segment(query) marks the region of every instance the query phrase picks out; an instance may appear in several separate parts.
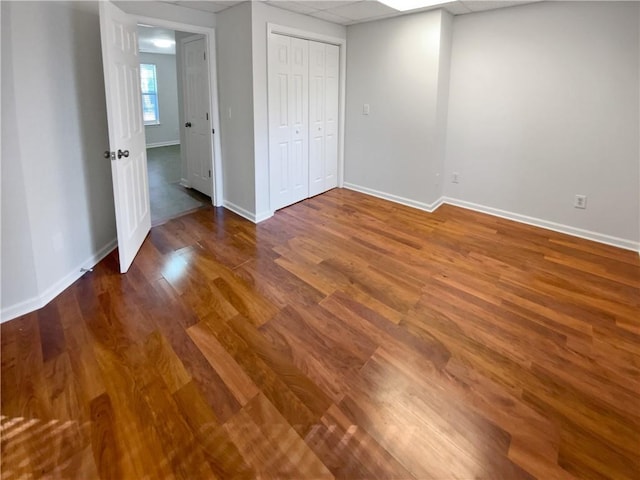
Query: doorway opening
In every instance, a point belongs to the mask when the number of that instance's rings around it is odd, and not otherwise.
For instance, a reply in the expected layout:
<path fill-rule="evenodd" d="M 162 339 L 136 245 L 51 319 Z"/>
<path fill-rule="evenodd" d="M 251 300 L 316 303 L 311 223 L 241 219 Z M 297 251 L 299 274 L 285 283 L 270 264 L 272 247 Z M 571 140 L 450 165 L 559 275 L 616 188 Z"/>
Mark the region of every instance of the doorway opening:
<path fill-rule="evenodd" d="M 209 112 L 210 98 L 208 68 L 206 56 L 206 39 L 204 35 L 143 24 L 137 24 L 142 106 L 146 143 L 151 224 L 157 225 L 212 203 L 213 183 L 212 117 Z"/>

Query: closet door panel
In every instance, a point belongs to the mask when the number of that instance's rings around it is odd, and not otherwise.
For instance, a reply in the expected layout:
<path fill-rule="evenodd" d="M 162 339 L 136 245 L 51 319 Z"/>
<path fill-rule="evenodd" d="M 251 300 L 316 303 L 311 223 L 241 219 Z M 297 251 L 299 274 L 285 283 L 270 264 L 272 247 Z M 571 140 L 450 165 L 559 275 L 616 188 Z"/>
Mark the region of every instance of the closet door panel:
<path fill-rule="evenodd" d="M 309 90 L 310 145 L 309 150 L 309 195 L 313 196 L 325 191 L 325 111 L 325 63 L 326 59 L 325 44 L 317 42 L 309 41 L 309 81 L 310 85 Z"/>
<path fill-rule="evenodd" d="M 324 149 L 324 192 L 338 186 L 338 128 L 339 106 L 339 47 L 335 45 L 325 45 L 325 116 L 325 124 L 324 128 L 325 136 Z"/>
<path fill-rule="evenodd" d="M 291 41 L 289 37 L 278 35 L 272 35 L 269 44 L 269 126 L 270 172 L 270 197 L 272 208 L 276 209 L 288 204 L 291 196 L 289 167 L 291 127 L 289 100 Z"/>
<path fill-rule="evenodd" d="M 309 159 L 308 152 L 309 127 L 308 116 L 309 81 L 308 46 L 308 41 L 299 39 L 291 38 L 292 63 L 291 68 L 291 87 L 289 93 L 290 103 L 290 112 L 293 122 L 291 135 L 292 147 L 290 167 L 291 183 L 290 187 L 292 196 L 289 205 L 309 197 L 308 178 Z"/>
<path fill-rule="evenodd" d="M 308 197 L 308 42 L 277 34 L 272 34 L 269 44 L 269 87 L 269 139 L 270 203 L 273 210 L 279 209 Z"/>

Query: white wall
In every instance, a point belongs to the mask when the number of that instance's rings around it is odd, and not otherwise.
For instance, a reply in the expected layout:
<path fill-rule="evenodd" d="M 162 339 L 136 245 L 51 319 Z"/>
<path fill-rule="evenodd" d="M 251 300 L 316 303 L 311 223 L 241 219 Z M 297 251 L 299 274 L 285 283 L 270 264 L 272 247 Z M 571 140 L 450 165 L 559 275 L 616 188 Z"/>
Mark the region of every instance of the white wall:
<path fill-rule="evenodd" d="M 267 36 L 267 24 L 272 23 L 282 26 L 290 27 L 316 34 L 342 39 L 346 38 L 346 27 L 277 8 L 260 2 L 252 2 L 252 31 L 253 35 L 252 44 L 254 122 L 255 162 L 255 212 L 258 220 L 268 217 L 272 212 L 269 205 L 269 155 L 268 110 L 267 55 L 268 51 Z"/>
<path fill-rule="evenodd" d="M 563 225 L 578 234 L 593 233 L 586 236 L 632 248 L 639 236 L 639 61 L 638 38 L 640 5 L 634 2 L 546 2 L 456 17 L 454 23 L 447 148 L 447 172 L 446 195 L 463 201 Z M 586 210 L 574 209 L 574 194 L 586 194 L 588 198 Z M 460 173 L 459 184 L 449 183 L 453 171 Z"/>
<path fill-rule="evenodd" d="M 2 241 L 2 320 L 40 307 L 79 276 L 81 267 L 89 267 L 114 247 L 116 234 L 110 164 L 102 155 L 108 144 L 97 3 L 79 2 L 2 2 L 2 217 L 1 221 Z"/>
<path fill-rule="evenodd" d="M 345 185 L 429 210 L 442 194 L 441 178 L 444 155 L 443 139 L 445 130 L 451 21 L 449 14 L 438 10 L 356 25 L 348 27 L 345 177 Z M 370 105 L 370 115 L 363 115 L 363 104 Z"/>
<path fill-rule="evenodd" d="M 255 169 L 253 135 L 253 94 L 251 38 L 251 2 L 246 2 L 225 10 L 218 14 L 216 35 L 218 87 L 219 97 L 223 179 L 224 205 L 246 216 L 255 215 Z"/>
<path fill-rule="evenodd" d="M 139 53 L 140 63 L 156 64 L 157 87 L 158 91 L 159 117 L 160 125 L 145 125 L 146 146 L 177 144 L 180 142 L 178 90 L 176 59 L 176 55 L 145 53 Z"/>
<path fill-rule="evenodd" d="M 38 295 L 38 289 L 33 254 L 33 247 L 28 212 L 24 170 L 21 160 L 21 147 L 18 140 L 18 126 L 14 120 L 17 116 L 13 71 L 9 67 L 13 62 L 13 31 L 8 3 L 3 1 L 0 5 L 1 17 L 1 55 L 2 59 L 1 78 L 1 109 L 2 115 L 0 176 L 1 180 L 0 198 L 1 206 L 0 252 L 1 260 L 0 299 L 3 310 Z"/>

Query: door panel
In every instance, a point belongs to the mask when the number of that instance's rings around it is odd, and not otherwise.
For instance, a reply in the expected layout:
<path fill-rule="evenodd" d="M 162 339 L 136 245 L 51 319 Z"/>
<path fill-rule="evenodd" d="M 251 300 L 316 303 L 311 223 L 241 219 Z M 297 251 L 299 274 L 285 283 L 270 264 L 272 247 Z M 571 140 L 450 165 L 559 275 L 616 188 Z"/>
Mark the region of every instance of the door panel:
<path fill-rule="evenodd" d="M 338 186 L 338 127 L 339 105 L 339 47 L 335 45 L 327 45 L 325 47 L 325 56 L 326 60 L 325 67 L 325 121 L 324 130 L 325 134 L 324 169 L 324 192 Z"/>
<path fill-rule="evenodd" d="M 101 37 L 110 148 L 111 152 L 126 152 L 127 156 L 116 157 L 111 160 L 120 268 L 122 274 L 127 271 L 150 229 L 150 217 L 145 138 L 142 116 L 136 21 L 109 2 L 100 2 L 100 15 Z"/>
<path fill-rule="evenodd" d="M 185 107 L 185 122 L 189 127 L 185 126 L 186 134 L 186 155 L 189 172 L 189 181 L 191 187 L 211 197 L 213 192 L 212 165 L 212 138 L 210 106 L 208 63 L 206 59 L 205 38 L 198 38 L 184 43 L 185 75 L 184 89 Z"/>
<path fill-rule="evenodd" d="M 310 125 L 309 178 L 309 194 L 312 196 L 324 192 L 325 148 L 324 130 L 325 116 L 325 44 L 317 42 L 309 42 L 310 68 L 310 96 L 309 100 L 310 108 Z"/>
<path fill-rule="evenodd" d="M 338 144 L 337 139 L 339 99 L 339 46 L 310 41 L 309 45 L 310 57 L 310 141 L 309 166 L 310 171 L 309 182 L 309 193 L 313 196 L 336 187 L 337 182 Z"/>
<path fill-rule="evenodd" d="M 308 197 L 308 50 L 306 41 L 273 34 L 269 43 L 269 85 L 270 193 L 271 208 L 275 210 L 294 203 Z"/>

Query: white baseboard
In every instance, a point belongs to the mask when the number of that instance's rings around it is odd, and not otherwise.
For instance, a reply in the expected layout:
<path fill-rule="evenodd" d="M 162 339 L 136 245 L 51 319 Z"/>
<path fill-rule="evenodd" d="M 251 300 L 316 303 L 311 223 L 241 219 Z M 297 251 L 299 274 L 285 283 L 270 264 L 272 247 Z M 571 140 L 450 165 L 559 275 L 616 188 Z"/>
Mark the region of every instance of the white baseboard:
<path fill-rule="evenodd" d="M 270 218 L 274 215 L 274 212 L 270 211 L 266 211 L 256 214 L 256 218 L 255 223 L 259 223 L 266 220 Z"/>
<path fill-rule="evenodd" d="M 190 188 L 190 183 L 187 179 L 183 178 L 181 178 L 180 182 L 179 180 L 179 185 L 186 188 Z"/>
<path fill-rule="evenodd" d="M 640 247 L 640 242 L 633 241 L 604 234 L 574 227 L 549 221 L 516 213 L 502 210 L 449 197 L 443 197 L 443 203 L 499 217 L 534 226 L 605 244 L 628 250 L 639 251 Z"/>
<path fill-rule="evenodd" d="M 442 197 L 430 204 L 425 203 L 403 197 L 357 185 L 346 182 L 343 185 L 344 188 L 367 194 L 407 206 L 419 209 L 431 213 L 437 209 L 442 203 Z"/>
<path fill-rule="evenodd" d="M 273 212 L 262 212 L 258 214 L 255 214 L 227 200 L 223 200 L 223 206 L 229 210 L 254 223 L 258 223 L 267 219 L 273 216 Z"/>
<path fill-rule="evenodd" d="M 534 226 L 605 244 L 640 253 L 640 242 L 616 237 L 549 221 L 520 214 L 473 203 L 449 197 L 442 197 L 431 204 L 427 204 L 406 198 L 345 182 L 344 188 L 375 196 L 387 200 L 423 210 L 432 213 L 442 204 L 447 204 L 483 213 Z"/>
<path fill-rule="evenodd" d="M 0 312 L 0 323 L 10 320 L 42 308 L 66 289 L 70 286 L 84 274 L 81 270 L 83 268 L 92 268 L 110 253 L 117 247 L 117 239 L 114 239 L 97 252 L 79 264 L 66 275 L 44 291 L 39 295 L 14 305 L 3 308 Z"/>
<path fill-rule="evenodd" d="M 158 142 L 150 143 L 146 145 L 146 148 L 154 148 L 163 147 L 167 146 L 180 145 L 180 141 L 178 140 L 171 140 L 173 141 Z"/>

